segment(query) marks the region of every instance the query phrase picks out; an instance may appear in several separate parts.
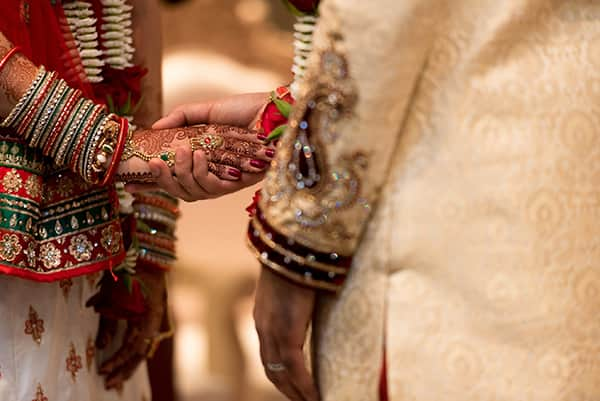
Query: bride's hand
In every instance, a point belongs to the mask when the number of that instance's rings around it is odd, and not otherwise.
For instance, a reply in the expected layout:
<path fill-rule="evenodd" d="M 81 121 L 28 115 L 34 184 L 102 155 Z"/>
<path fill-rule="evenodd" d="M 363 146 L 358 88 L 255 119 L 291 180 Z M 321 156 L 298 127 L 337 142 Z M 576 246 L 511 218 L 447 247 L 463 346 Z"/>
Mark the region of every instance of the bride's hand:
<path fill-rule="evenodd" d="M 172 195 L 187 201 L 213 198 L 237 191 L 257 183 L 262 180 L 267 163 L 262 167 L 248 165 L 259 171 L 252 173 L 242 171 L 240 177 L 218 177 L 210 171 L 210 161 L 205 153 L 196 151 L 192 153 L 189 148 L 182 147 L 176 151 L 174 169 L 170 170 L 165 163 L 159 160 L 150 160 L 149 166 L 156 180 L 157 185 Z M 183 105 L 177 108 L 165 117 L 154 124 L 152 129 L 167 129 L 176 128 L 198 124 L 223 124 L 247 128 L 254 128 L 257 118 L 270 96 L 266 93 L 259 93 L 234 96 L 217 101 Z M 142 190 L 155 189 L 157 186 L 135 185 L 127 185 L 127 189 L 133 192 Z M 273 157 L 272 150 L 265 154 L 264 148 L 257 160 L 266 161 Z M 252 141 L 263 144 L 264 136 L 258 134 Z"/>

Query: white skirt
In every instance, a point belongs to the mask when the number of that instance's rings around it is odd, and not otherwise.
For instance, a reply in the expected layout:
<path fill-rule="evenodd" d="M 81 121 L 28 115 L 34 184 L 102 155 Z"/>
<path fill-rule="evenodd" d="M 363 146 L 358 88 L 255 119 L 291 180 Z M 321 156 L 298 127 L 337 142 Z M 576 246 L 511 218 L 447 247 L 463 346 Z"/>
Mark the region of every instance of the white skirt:
<path fill-rule="evenodd" d="M 151 401 L 146 365 L 142 364 L 120 392 L 105 390 L 102 376 L 97 375 L 97 361 L 106 358 L 93 347 L 100 317 L 92 309 L 85 307 L 85 302 L 95 293 L 98 274 L 52 283 L 38 283 L 0 274 L 0 401 Z"/>

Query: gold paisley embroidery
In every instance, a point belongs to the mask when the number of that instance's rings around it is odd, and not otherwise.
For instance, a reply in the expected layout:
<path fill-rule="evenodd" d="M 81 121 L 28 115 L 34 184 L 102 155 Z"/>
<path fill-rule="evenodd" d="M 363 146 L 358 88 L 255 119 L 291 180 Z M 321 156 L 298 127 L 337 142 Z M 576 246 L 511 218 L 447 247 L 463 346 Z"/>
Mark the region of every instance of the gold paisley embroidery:
<path fill-rule="evenodd" d="M 328 49 L 320 54 L 319 74 L 311 79 L 293 110 L 289 123 L 290 129 L 282 139 L 277 162 L 268 174 L 261 209 L 266 211 L 283 234 L 296 240 L 303 245 L 322 251 L 338 250 L 342 254 L 349 254 L 353 248 L 353 242 L 358 236 L 354 222 L 362 220 L 369 211 L 369 203 L 361 196 L 361 177 L 369 167 L 369 155 L 358 151 L 337 155 L 328 154 L 342 134 L 339 122 L 351 118 L 357 99 L 357 90 L 350 76 L 347 63 L 339 36 L 332 33 Z"/>
<path fill-rule="evenodd" d="M 121 233 L 115 231 L 113 227 L 110 226 L 103 229 L 102 232 L 101 244 L 109 253 L 114 254 L 118 253 L 121 248 Z"/>

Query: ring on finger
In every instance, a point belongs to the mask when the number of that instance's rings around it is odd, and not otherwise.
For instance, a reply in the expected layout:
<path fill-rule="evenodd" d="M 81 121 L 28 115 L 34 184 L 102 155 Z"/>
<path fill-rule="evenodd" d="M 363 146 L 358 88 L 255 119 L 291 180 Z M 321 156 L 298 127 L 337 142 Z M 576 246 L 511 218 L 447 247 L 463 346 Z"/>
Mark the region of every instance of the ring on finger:
<path fill-rule="evenodd" d="M 218 149 L 223 146 L 224 141 L 221 136 L 207 134 L 203 134 L 197 137 L 193 137 L 189 139 L 192 150 L 193 151 L 200 149 L 206 152 L 212 151 Z"/>
<path fill-rule="evenodd" d="M 266 366 L 267 370 L 268 370 L 275 373 L 281 372 L 286 370 L 286 368 L 284 364 L 282 363 L 266 363 Z"/>

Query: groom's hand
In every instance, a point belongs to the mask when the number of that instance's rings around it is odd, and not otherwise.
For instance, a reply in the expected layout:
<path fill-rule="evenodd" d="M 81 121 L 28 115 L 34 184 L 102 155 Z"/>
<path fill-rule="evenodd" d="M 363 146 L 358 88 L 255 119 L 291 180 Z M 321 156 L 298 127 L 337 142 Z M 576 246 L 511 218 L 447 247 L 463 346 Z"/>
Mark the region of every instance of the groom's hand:
<path fill-rule="evenodd" d="M 166 116 L 155 123 L 152 127 L 154 129 L 177 128 L 199 124 L 223 124 L 247 128 L 252 126 L 256 121 L 262 109 L 270 99 L 269 93 L 253 93 L 237 95 L 210 102 L 204 102 L 181 105 L 176 108 Z"/>
<path fill-rule="evenodd" d="M 316 294 L 314 290 L 297 285 L 281 277 L 267 268 L 263 268 L 260 277 L 257 290 L 254 313 L 256 327 L 259 337 L 261 358 L 268 378 L 276 387 L 292 401 L 319 401 L 319 396 L 314 381 L 306 367 L 302 348 L 305 341 L 307 330 L 313 315 Z"/>

